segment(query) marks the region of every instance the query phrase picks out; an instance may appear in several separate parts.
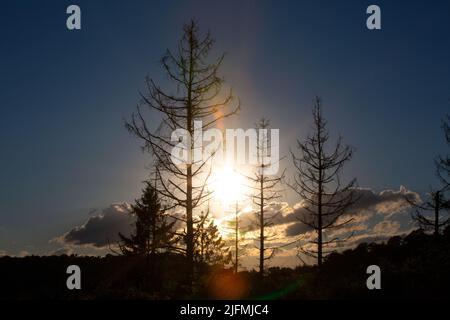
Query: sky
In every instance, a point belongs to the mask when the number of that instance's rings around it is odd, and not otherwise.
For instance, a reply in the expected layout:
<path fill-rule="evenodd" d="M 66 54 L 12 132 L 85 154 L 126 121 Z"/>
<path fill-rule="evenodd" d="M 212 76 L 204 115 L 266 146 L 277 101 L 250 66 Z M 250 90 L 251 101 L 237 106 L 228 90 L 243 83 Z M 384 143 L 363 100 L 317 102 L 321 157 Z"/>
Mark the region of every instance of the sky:
<path fill-rule="evenodd" d="M 399 193 L 412 191 L 422 196 L 437 183 L 433 162 L 436 155 L 449 153 L 440 125 L 441 120 L 450 109 L 450 2 L 443 1 L 375 1 L 72 1 L 22 1 L 3 1 L 0 10 L 0 95 L 1 99 L 0 138 L 0 252 L 17 255 L 29 253 L 45 254 L 53 250 L 63 249 L 57 239 L 75 227 L 85 224 L 99 212 L 117 212 L 117 203 L 131 202 L 138 196 L 148 173 L 149 156 L 140 151 L 140 142 L 126 131 L 123 124 L 135 109 L 147 74 L 164 85 L 168 82 L 158 63 L 166 48 L 174 48 L 181 35 L 181 26 L 192 18 L 197 20 L 202 30 L 210 30 L 217 43 L 212 53 L 227 52 L 221 73 L 242 103 L 242 112 L 227 124 L 231 127 L 250 128 L 262 116 L 270 118 L 272 127 L 280 129 L 281 153 L 286 156 L 297 138 L 303 139 L 311 128 L 311 107 L 315 96 L 320 95 L 332 137 L 341 134 L 346 142 L 356 148 L 355 158 L 345 168 L 344 179 L 357 177 L 359 186 L 369 189 L 376 195 L 388 190 Z M 82 30 L 70 31 L 66 28 L 66 7 L 71 4 L 80 5 L 82 15 Z M 373 31 L 366 29 L 366 9 L 372 3 L 381 7 L 382 29 Z M 298 201 L 293 194 L 287 193 L 284 201 L 291 211 Z M 159 120 L 155 118 L 150 120 L 155 126 Z M 287 159 L 285 165 L 289 171 L 291 167 Z"/>

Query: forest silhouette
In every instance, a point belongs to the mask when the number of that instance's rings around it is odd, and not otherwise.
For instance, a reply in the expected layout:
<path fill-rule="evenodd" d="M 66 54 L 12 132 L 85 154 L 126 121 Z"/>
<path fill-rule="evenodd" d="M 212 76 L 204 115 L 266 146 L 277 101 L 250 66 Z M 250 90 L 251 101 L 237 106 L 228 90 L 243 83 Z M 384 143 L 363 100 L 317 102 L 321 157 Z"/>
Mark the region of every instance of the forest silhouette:
<path fill-rule="evenodd" d="M 262 282 L 257 271 L 241 271 L 236 274 L 232 268 L 223 268 L 202 263 L 197 265 L 199 275 L 192 288 L 187 287 L 185 274 L 188 270 L 185 256 L 179 254 L 161 253 L 154 257 L 156 264 L 154 270 L 158 277 L 150 278 L 145 255 L 123 256 L 108 255 L 104 257 L 56 256 L 0 257 L 0 268 L 5 275 L 20 275 L 20 277 L 3 277 L 0 299 L 190 299 L 335 299 L 450 298 L 449 282 L 450 278 L 448 271 L 450 267 L 450 227 L 446 227 L 438 240 L 433 236 L 419 229 L 403 237 L 397 236 L 391 238 L 385 243 L 362 243 L 355 248 L 338 253 L 332 253 L 326 257 L 320 270 L 316 265 L 293 268 L 273 267 L 268 269 Z M 82 290 L 67 290 L 65 285 L 67 277 L 66 267 L 73 264 L 80 266 L 82 273 Z M 366 286 L 366 266 L 376 264 L 382 269 L 381 290 L 368 290 Z"/>
<path fill-rule="evenodd" d="M 173 161 L 171 149 L 175 146 L 170 137 L 173 130 L 182 129 L 194 134 L 194 120 L 203 120 L 203 130 L 215 127 L 220 120 L 237 115 L 241 107 L 239 99 L 223 88 L 224 80 L 219 74 L 224 55 L 214 58 L 208 57 L 215 40 L 207 32 L 203 37 L 196 22 L 192 21 L 184 26 L 182 37 L 174 51 L 168 49 L 161 60 L 162 71 L 177 88 L 176 93 L 164 89 L 150 78 L 146 78 L 146 91 L 140 93 L 140 101 L 134 114 L 124 122 L 126 129 L 142 143 L 142 149 L 152 157 L 152 164 L 141 197 L 131 206 L 130 215 L 134 219 L 133 232 L 129 235 L 119 234 L 119 243 L 110 243 L 111 253 L 103 257 L 69 255 L 55 256 L 0 257 L 0 268 L 5 275 L 20 275 L 20 277 L 3 277 L 0 299 L 237 299 L 260 299 L 435 298 L 450 297 L 450 228 L 449 223 L 450 159 L 448 155 L 435 158 L 435 166 L 441 184 L 430 191 L 430 201 L 417 202 L 405 197 L 404 201 L 412 210 L 411 218 L 418 228 L 406 235 L 394 236 L 382 243 L 360 243 L 356 247 L 342 251 L 337 249 L 349 238 L 326 239 L 323 234 L 355 222 L 348 212 L 359 199 L 355 192 L 358 188 L 356 178 L 344 183 L 342 176 L 344 166 L 353 158 L 354 148 L 345 144 L 340 136 L 332 146 L 320 97 L 314 99 L 312 117 L 313 127 L 306 139 L 299 138 L 289 160 L 294 164 L 293 182 L 285 182 L 286 171 L 274 176 L 264 175 L 269 163 L 262 161 L 253 174 L 245 177 L 252 186 L 250 198 L 256 207 L 254 227 L 257 231 L 255 247 L 258 252 L 258 270 L 243 270 L 240 260 L 246 252 L 241 243 L 241 232 L 237 207 L 235 221 L 229 225 L 231 242 L 223 238 L 209 206 L 213 191 L 208 189 L 208 179 L 213 169 L 208 167 L 208 159 L 190 163 L 181 168 Z M 280 198 L 280 185 L 290 187 L 302 202 L 307 213 L 296 218 L 315 235 L 304 245 L 298 245 L 299 266 L 295 268 L 269 267 L 265 262 L 275 256 L 280 248 L 294 243 L 282 243 L 269 231 L 277 214 L 269 214 L 266 206 Z M 82 271 L 82 290 L 66 290 L 67 265 L 78 265 Z M 368 290 L 366 283 L 369 265 L 380 266 L 382 290 Z M 267 137 L 261 137 L 257 143 L 258 158 L 262 159 L 270 143 Z M 148 124 L 149 109 L 163 118 L 157 129 Z M 450 119 L 447 115 L 442 124 L 445 139 L 450 144 Z M 256 127 L 267 129 L 270 121 L 263 118 Z M 195 147 L 193 140 L 187 148 L 191 154 Z"/>

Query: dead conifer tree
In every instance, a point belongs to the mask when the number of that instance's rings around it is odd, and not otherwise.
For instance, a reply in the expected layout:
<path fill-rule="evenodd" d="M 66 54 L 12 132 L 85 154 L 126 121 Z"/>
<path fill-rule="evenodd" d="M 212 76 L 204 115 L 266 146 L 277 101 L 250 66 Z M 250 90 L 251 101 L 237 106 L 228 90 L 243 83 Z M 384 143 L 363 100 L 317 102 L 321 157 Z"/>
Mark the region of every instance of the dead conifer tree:
<path fill-rule="evenodd" d="M 251 188 L 254 192 L 251 196 L 253 203 L 256 207 L 255 216 L 256 216 L 255 225 L 260 232 L 256 239 L 257 243 L 256 247 L 259 251 L 259 274 L 263 278 L 265 261 L 271 259 L 275 253 L 278 247 L 267 245 L 278 236 L 272 233 L 267 233 L 268 229 L 274 225 L 274 220 L 280 212 L 276 212 L 270 214 L 266 212 L 269 205 L 281 197 L 281 190 L 279 187 L 284 177 L 284 170 L 281 175 L 269 173 L 269 168 L 275 164 L 272 159 L 272 140 L 269 136 L 269 121 L 263 118 L 256 124 L 257 134 L 256 153 L 258 163 L 254 175 L 247 177 L 252 184 Z M 278 163 L 280 159 L 275 159 Z"/>
<path fill-rule="evenodd" d="M 410 199 L 405 197 L 406 201 L 416 210 L 412 215 L 412 219 L 418 223 L 419 227 L 425 230 L 433 230 L 433 234 L 436 239 L 439 238 L 440 230 L 450 223 L 450 217 L 444 218 L 444 211 L 449 210 L 450 208 L 448 200 L 444 200 L 444 191 L 446 187 L 439 190 L 430 192 L 430 200 L 419 203 L 415 202 Z M 432 212 L 433 217 L 429 217 L 425 212 Z"/>
<path fill-rule="evenodd" d="M 441 156 L 436 160 L 437 174 L 441 181 L 444 185 L 444 188 L 450 189 L 450 157 L 448 153 L 446 156 Z M 450 146 L 450 115 L 447 115 L 445 119 L 442 122 L 442 128 L 444 131 L 445 138 L 448 145 Z"/>
<path fill-rule="evenodd" d="M 335 146 L 330 151 L 327 146 L 330 137 L 326 127 L 327 123 L 322 114 L 320 97 L 316 97 L 313 112 L 314 126 L 313 133 L 308 136 L 304 142 L 297 140 L 300 156 L 291 151 L 293 163 L 297 171 L 293 183 L 288 185 L 298 194 L 303 202 L 303 208 L 305 213 L 298 217 L 300 221 L 317 233 L 317 238 L 309 243 L 318 250 L 300 248 L 300 253 L 315 258 L 319 267 L 322 265 L 323 256 L 332 251 L 331 246 L 343 241 L 343 239 L 324 239 L 324 232 L 331 229 L 336 229 L 349 223 L 353 220 L 343 217 L 347 210 L 357 199 L 354 193 L 356 178 L 343 186 L 340 177 L 344 164 L 353 158 L 353 149 L 349 146 L 342 146 L 342 137 L 339 137 Z M 328 247 L 330 251 L 325 252 L 323 247 Z"/>
<path fill-rule="evenodd" d="M 239 108 L 239 103 L 229 109 L 234 99 L 231 91 L 223 93 L 223 79 L 219 75 L 219 68 L 223 62 L 224 54 L 211 63 L 209 59 L 209 54 L 214 42 L 209 33 L 204 36 L 200 35 L 197 24 L 192 21 L 183 27 L 183 36 L 174 52 L 168 50 L 160 62 L 168 78 L 174 86 L 172 90 L 165 90 L 147 76 L 146 81 L 147 91 L 141 94 L 141 103 L 137 106 L 137 110 L 126 124 L 128 130 L 143 141 L 143 149 L 150 152 L 156 160 L 157 190 L 162 199 L 171 204 L 171 209 L 182 208 L 184 212 L 184 217 L 176 217 L 185 224 L 185 253 L 188 261 L 189 277 L 193 276 L 195 247 L 194 234 L 194 217 L 196 209 L 201 207 L 208 199 L 211 193 L 205 190 L 210 171 L 208 159 L 194 157 L 200 150 L 195 146 L 202 135 L 194 134 L 195 130 L 205 130 L 214 126 L 219 121 L 237 112 Z M 182 141 L 182 148 L 187 157 L 187 161 L 183 161 L 172 154 L 174 146 L 180 147 L 180 141 L 172 141 L 175 130 L 187 133 L 187 139 Z M 146 110 L 158 111 L 162 119 L 161 123 L 155 131 L 149 126 L 151 115 L 145 114 Z M 201 126 L 195 128 L 195 120 L 202 121 Z"/>
<path fill-rule="evenodd" d="M 445 217 L 445 213 L 450 210 L 450 200 L 446 199 L 445 194 L 450 188 L 450 157 L 447 155 L 438 157 L 435 162 L 438 177 L 443 185 L 440 189 L 435 191 L 433 189 L 429 194 L 430 200 L 421 203 L 405 197 L 405 199 L 415 210 L 412 214 L 412 219 L 417 222 L 420 228 L 427 230 L 433 230 L 433 234 L 437 240 L 439 238 L 440 230 L 450 223 L 450 217 Z M 447 115 L 446 119 L 442 123 L 442 128 L 444 131 L 445 138 L 448 144 L 450 144 L 450 116 Z M 431 215 L 428 215 L 427 212 L 431 212 Z"/>

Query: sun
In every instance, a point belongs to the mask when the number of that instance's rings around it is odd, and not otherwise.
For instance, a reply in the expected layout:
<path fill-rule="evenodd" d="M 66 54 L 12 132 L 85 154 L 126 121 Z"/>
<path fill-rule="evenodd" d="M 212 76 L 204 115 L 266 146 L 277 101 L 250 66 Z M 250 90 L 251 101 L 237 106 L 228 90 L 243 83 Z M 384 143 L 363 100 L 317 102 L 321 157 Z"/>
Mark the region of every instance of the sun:
<path fill-rule="evenodd" d="M 244 177 L 235 170 L 232 165 L 226 164 L 212 173 L 210 186 L 213 192 L 213 198 L 217 200 L 221 203 L 224 208 L 226 208 L 235 203 L 245 198 L 246 190 L 245 181 Z"/>

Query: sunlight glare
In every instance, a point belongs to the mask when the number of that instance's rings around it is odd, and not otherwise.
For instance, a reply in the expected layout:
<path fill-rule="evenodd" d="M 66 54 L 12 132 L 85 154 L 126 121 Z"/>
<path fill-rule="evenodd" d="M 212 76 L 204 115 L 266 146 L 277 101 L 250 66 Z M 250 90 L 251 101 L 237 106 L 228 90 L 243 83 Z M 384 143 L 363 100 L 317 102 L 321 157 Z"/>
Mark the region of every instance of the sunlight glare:
<path fill-rule="evenodd" d="M 236 172 L 231 165 L 226 165 L 221 168 L 215 171 L 212 176 L 212 181 L 211 186 L 214 193 L 213 197 L 220 201 L 223 207 L 227 207 L 233 204 L 237 201 L 242 200 L 245 196 L 245 185 L 243 176 Z"/>

